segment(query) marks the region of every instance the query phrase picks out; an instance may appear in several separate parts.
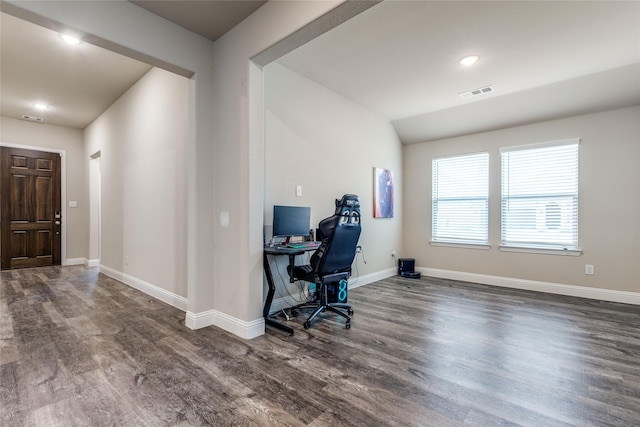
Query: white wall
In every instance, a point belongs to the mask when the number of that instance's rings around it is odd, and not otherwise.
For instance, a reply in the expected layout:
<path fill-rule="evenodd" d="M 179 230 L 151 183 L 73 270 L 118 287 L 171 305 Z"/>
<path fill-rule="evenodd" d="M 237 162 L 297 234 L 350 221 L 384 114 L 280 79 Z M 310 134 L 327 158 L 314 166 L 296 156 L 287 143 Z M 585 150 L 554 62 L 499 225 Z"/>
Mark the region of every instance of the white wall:
<path fill-rule="evenodd" d="M 341 1 L 275 2 L 267 3 L 214 43 L 214 57 L 217 68 L 214 74 L 215 119 L 213 136 L 216 143 L 214 170 L 215 193 L 213 222 L 215 242 L 213 249 L 214 259 L 214 297 L 216 314 L 223 311 L 224 316 L 217 316 L 215 323 L 246 337 L 264 334 L 262 307 L 264 301 L 262 255 L 264 171 L 264 137 L 263 80 L 262 71 L 251 62 L 251 58 L 334 8 Z M 229 224 L 223 225 L 219 220 L 220 214 L 229 213 Z"/>
<path fill-rule="evenodd" d="M 250 336 L 261 327 L 262 287 L 262 238 L 264 207 L 264 135 L 262 101 L 262 71 L 251 62 L 251 58 L 340 5 L 341 1 L 269 2 L 219 40 L 213 43 L 142 9 L 129 2 L 58 1 L 32 2 L 3 0 L 3 11 L 53 29 L 70 28 L 77 30 L 98 45 L 191 77 L 189 103 L 189 145 L 187 149 L 187 326 L 194 327 L 216 324 L 241 336 Z M 469 256 L 465 250 L 447 254 L 457 257 L 447 261 L 426 244 L 428 236 L 424 231 L 429 201 L 416 192 L 429 188 L 429 184 L 408 186 L 408 179 L 421 178 L 420 168 L 429 169 L 431 152 L 421 153 L 422 160 L 409 155 L 416 147 L 405 151 L 404 166 L 412 171 L 401 178 L 405 196 L 403 215 L 405 238 L 410 239 L 401 255 L 414 257 L 424 265 L 440 265 L 454 267 L 459 256 Z M 460 262 L 458 267 L 486 271 L 481 256 L 479 261 Z M 229 212 L 231 220 L 226 228 L 218 220 L 221 212 Z M 601 276 L 601 262 L 597 260 L 595 279 Z M 631 223 L 631 238 L 637 240 L 637 231 Z M 624 160 L 638 166 L 636 157 Z M 528 276 L 534 267 L 526 266 L 524 273 Z M 475 147 L 494 143 L 469 143 Z M 637 189 L 637 176 L 630 172 Z M 636 252 L 635 265 L 640 265 Z M 542 132 L 537 137 L 549 137 Z"/>
<path fill-rule="evenodd" d="M 640 147 L 640 107 L 636 107 L 551 121 L 474 135 L 406 146 L 404 150 L 405 213 L 404 222 L 404 252 L 416 259 L 416 265 L 427 268 L 520 279 L 626 292 L 640 293 Z M 498 247 L 500 243 L 500 159 L 498 148 L 558 140 L 580 137 L 579 245 L 585 253 L 579 257 L 522 253 L 501 252 Z M 431 161 L 433 157 L 468 153 L 488 150 L 490 157 L 490 208 L 489 227 L 490 250 L 467 249 L 429 245 L 431 234 Z M 595 265 L 595 276 L 585 275 L 585 264 Z"/>
<path fill-rule="evenodd" d="M 388 269 L 393 269 L 392 250 L 400 251 L 402 235 L 402 145 L 389 121 L 357 104 L 352 102 L 276 62 L 264 67 L 266 120 L 265 133 L 265 186 L 264 221 L 268 236 L 272 233 L 273 205 L 311 206 L 312 226 L 334 213 L 334 200 L 348 193 L 360 196 L 362 219 L 362 232 L 360 241 L 367 264 L 358 257 L 353 279 Z M 374 166 L 394 171 L 395 199 L 395 217 L 373 219 L 373 170 Z M 302 185 L 302 197 L 296 197 L 296 185 Z M 287 264 L 284 259 L 278 264 Z"/>
<path fill-rule="evenodd" d="M 188 141 L 188 79 L 154 67 L 85 130 L 85 154 L 86 178 L 89 182 L 90 156 L 100 151 L 102 226 L 101 265 L 152 284 L 182 297 L 187 297 L 186 274 L 186 149 Z"/>
<path fill-rule="evenodd" d="M 81 130 L 41 123 L 35 123 L 1 116 L 0 129 L 0 143 L 43 148 L 44 149 L 66 150 L 66 199 L 61 202 L 66 208 L 66 218 L 62 218 L 66 223 L 66 260 L 62 260 L 64 265 L 68 259 L 74 262 L 87 258 L 88 238 L 88 216 L 89 210 L 88 201 L 84 178 L 83 147 L 83 136 Z M 69 201 L 77 201 L 77 208 L 71 208 L 67 207 Z"/>
<path fill-rule="evenodd" d="M 215 324 L 242 336 L 249 337 L 264 333 L 261 309 L 264 298 L 262 288 L 263 147 L 262 73 L 249 59 L 340 5 L 343 1 L 269 2 L 217 41 L 213 43 L 128 2 L 116 1 L 98 2 L 88 1 L 72 2 L 62 1 L 30 2 L 4 0 L 3 11 L 55 30 L 70 28 L 78 31 L 93 43 L 163 68 L 191 77 L 189 103 L 190 119 L 189 146 L 187 152 L 187 269 L 188 295 L 186 324 L 193 328 Z M 221 212 L 229 212 L 231 220 L 228 227 L 224 227 L 217 221 Z"/>
<path fill-rule="evenodd" d="M 72 29 L 82 35 L 84 39 L 94 44 L 191 78 L 189 89 L 189 142 L 187 150 L 187 247 L 188 255 L 187 264 L 188 300 L 186 304 L 187 311 L 192 313 L 205 311 L 213 306 L 213 265 L 211 261 L 214 248 L 212 218 L 214 193 L 213 174 L 214 145 L 213 136 L 213 43 L 206 39 L 126 1 L 80 1 L 74 2 L 62 1 L 28 2 L 7 0 L 2 3 L 3 11 L 54 30 Z M 197 327 L 192 323 L 186 322 L 191 327 Z"/>

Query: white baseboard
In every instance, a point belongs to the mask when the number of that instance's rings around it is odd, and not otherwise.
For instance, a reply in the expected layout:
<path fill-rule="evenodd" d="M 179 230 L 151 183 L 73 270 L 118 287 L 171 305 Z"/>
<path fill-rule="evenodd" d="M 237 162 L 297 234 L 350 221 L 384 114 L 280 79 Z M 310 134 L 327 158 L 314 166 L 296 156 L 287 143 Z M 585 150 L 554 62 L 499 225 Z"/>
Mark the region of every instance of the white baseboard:
<path fill-rule="evenodd" d="M 100 271 L 106 275 L 124 283 L 142 292 L 155 298 L 179 309 L 183 311 L 187 311 L 187 298 L 183 297 L 152 284 L 124 273 L 110 268 L 100 264 Z"/>
<path fill-rule="evenodd" d="M 355 277 L 352 276 L 349 280 L 349 288 L 354 289 L 386 278 L 391 277 L 397 274 L 397 268 L 388 268 L 390 269 L 382 270 L 377 272 L 371 273 L 367 275 Z"/>
<path fill-rule="evenodd" d="M 183 297 L 137 278 L 105 266 L 101 264 L 100 271 L 104 274 L 128 285 L 146 294 L 186 312 L 185 319 L 185 326 L 191 329 L 198 329 L 210 326 L 214 326 L 218 327 L 245 339 L 250 339 L 264 334 L 265 330 L 265 326 L 263 318 L 247 322 L 233 317 L 216 310 L 212 310 L 196 313 L 187 310 L 187 298 Z"/>
<path fill-rule="evenodd" d="M 102 265 L 99 270 L 107 275 L 166 303 L 186 312 L 185 319 L 185 325 L 191 329 L 198 329 L 210 326 L 215 326 L 234 334 L 244 339 L 251 339 L 265 334 L 265 324 L 263 318 L 250 321 L 244 321 L 233 317 L 217 310 L 212 310 L 196 313 L 187 310 L 187 299 L 152 284 Z M 415 269 L 427 276 L 519 289 L 536 291 L 569 296 L 623 303 L 640 305 L 640 293 L 604 289 L 504 277 L 421 267 Z M 363 276 L 350 278 L 348 288 L 352 289 L 396 275 L 396 268 L 391 268 Z M 291 307 L 304 299 L 304 295 L 299 295 L 288 296 L 274 299 L 271 309 L 272 313 Z M 82 259 L 79 263 L 74 260 L 67 260 L 67 265 L 83 264 L 90 266 L 93 260 Z"/>
<path fill-rule="evenodd" d="M 629 304 L 640 305 L 640 293 L 587 287 L 575 285 L 562 284 L 496 276 L 421 267 L 415 269 L 426 276 L 456 280 L 510 288 L 536 291 L 560 295 L 580 297 L 584 298 Z"/>
<path fill-rule="evenodd" d="M 224 330 L 234 334 L 244 339 L 251 339 L 259 336 L 265 334 L 265 326 L 264 319 L 262 318 L 248 322 L 238 319 L 216 310 L 210 310 L 205 312 L 195 313 L 187 311 L 185 319 L 185 325 L 191 329 L 198 329 L 210 326 L 216 326 Z"/>
<path fill-rule="evenodd" d="M 83 265 L 87 267 L 96 267 L 100 265 L 100 260 L 98 259 L 89 260 L 86 258 L 69 258 L 64 261 L 62 265 L 67 266 L 79 265 Z"/>
<path fill-rule="evenodd" d="M 185 321 L 185 325 L 189 328 L 194 330 L 199 329 L 210 326 L 215 325 L 216 310 L 210 310 L 196 313 L 189 311 L 186 312 Z"/>

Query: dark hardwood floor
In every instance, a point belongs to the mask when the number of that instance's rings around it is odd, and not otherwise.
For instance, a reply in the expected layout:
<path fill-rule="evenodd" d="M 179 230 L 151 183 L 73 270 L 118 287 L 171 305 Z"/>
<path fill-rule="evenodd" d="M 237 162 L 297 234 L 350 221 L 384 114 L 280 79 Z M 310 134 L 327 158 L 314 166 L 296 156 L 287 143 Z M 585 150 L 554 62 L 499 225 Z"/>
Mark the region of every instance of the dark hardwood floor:
<path fill-rule="evenodd" d="M 640 307 L 428 278 L 417 280 L 395 277 L 349 291 L 355 312 L 351 329 L 345 330 L 343 320 L 331 314 L 307 330 L 302 329 L 303 315 L 289 322 L 297 329 L 293 337 L 274 330 L 254 340 L 243 340 L 212 326 L 195 332 L 183 326 L 184 313 L 85 267 L 47 267 L 2 272 L 0 311 L 0 426 L 303 426 L 640 426 Z"/>

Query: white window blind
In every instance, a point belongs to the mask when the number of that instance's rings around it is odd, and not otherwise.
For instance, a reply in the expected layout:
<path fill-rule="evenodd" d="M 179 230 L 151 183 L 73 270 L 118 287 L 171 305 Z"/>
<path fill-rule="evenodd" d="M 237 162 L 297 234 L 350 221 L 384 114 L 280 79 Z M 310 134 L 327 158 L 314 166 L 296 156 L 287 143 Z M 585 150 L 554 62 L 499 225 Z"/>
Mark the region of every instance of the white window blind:
<path fill-rule="evenodd" d="M 432 159 L 432 241 L 437 242 L 470 244 L 488 244 L 488 152 L 451 157 L 437 158 Z"/>
<path fill-rule="evenodd" d="M 502 167 L 502 246 L 565 250 L 574 250 L 578 248 L 578 156 L 579 138 L 537 145 L 501 149 Z"/>

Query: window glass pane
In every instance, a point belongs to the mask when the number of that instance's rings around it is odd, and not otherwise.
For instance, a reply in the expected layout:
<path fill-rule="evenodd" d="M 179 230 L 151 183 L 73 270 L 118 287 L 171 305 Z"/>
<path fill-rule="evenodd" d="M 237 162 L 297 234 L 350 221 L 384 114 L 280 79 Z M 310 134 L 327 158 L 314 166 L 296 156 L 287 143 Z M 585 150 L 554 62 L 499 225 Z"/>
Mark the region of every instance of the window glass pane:
<path fill-rule="evenodd" d="M 432 164 L 432 240 L 437 242 L 488 244 L 488 152 L 468 155 L 433 159 Z"/>
<path fill-rule="evenodd" d="M 571 144 L 563 142 L 556 146 L 549 146 L 527 149 L 521 149 L 502 152 L 502 244 L 506 246 L 542 247 L 562 249 L 576 249 L 578 245 L 578 140 Z"/>

